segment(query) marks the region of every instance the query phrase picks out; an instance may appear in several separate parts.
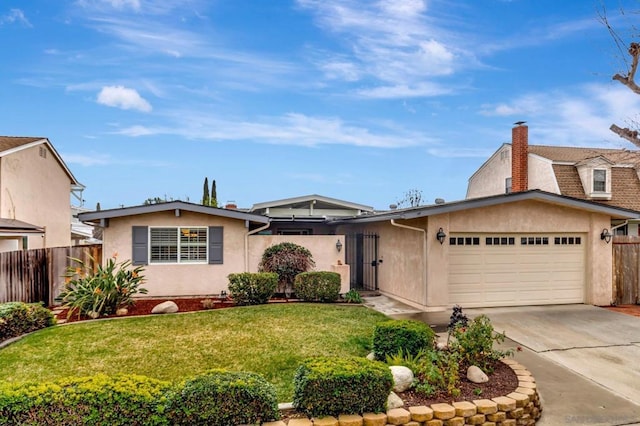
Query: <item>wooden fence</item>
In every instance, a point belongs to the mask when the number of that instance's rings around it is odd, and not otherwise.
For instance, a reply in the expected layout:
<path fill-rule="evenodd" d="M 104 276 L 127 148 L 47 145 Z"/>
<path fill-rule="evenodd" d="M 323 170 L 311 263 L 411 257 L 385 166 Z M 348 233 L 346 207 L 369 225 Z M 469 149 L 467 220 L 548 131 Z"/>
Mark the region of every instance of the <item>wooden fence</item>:
<path fill-rule="evenodd" d="M 618 305 L 625 304 L 635 304 L 640 302 L 640 236 L 614 236 L 613 241 L 613 293 L 614 303 Z"/>
<path fill-rule="evenodd" d="M 68 267 L 75 266 L 74 258 L 87 262 L 101 263 L 102 255 L 102 245 L 89 245 L 85 246 L 62 247 L 6 252 L 0 253 L 0 303 L 14 301 L 19 301 L 31 303 L 42 302 L 47 306 L 53 305 L 55 297 L 59 295 L 61 288 L 64 283 L 64 275 Z"/>

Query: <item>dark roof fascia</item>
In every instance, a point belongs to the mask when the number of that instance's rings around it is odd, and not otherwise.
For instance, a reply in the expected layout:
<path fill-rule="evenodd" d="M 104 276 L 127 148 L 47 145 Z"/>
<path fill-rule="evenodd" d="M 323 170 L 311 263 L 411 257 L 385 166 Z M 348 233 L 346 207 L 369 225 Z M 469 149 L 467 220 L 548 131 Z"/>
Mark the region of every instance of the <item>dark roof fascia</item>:
<path fill-rule="evenodd" d="M 587 200 L 583 200 L 538 190 L 528 191 L 471 199 L 437 205 L 427 206 L 377 214 L 363 217 L 358 217 L 334 221 L 334 224 L 347 223 L 358 223 L 377 222 L 389 220 L 405 220 L 431 216 L 478 208 L 488 207 L 498 205 L 528 200 L 541 201 L 563 206 L 609 215 L 613 218 L 626 219 L 633 219 L 640 218 L 640 212 L 622 208 L 609 206 Z"/>
<path fill-rule="evenodd" d="M 179 201 L 168 202 L 146 205 L 121 208 L 80 213 L 78 215 L 79 220 L 85 222 L 99 221 L 99 220 L 160 212 L 174 210 L 181 210 L 209 215 L 217 216 L 266 224 L 269 223 L 269 218 L 264 216 L 242 212 L 235 210 L 212 207 Z"/>
<path fill-rule="evenodd" d="M 40 234 L 44 234 L 45 232 L 44 228 L 42 227 L 25 222 L 19 220 L 11 219 L 0 218 L 0 233 L 23 233 Z"/>

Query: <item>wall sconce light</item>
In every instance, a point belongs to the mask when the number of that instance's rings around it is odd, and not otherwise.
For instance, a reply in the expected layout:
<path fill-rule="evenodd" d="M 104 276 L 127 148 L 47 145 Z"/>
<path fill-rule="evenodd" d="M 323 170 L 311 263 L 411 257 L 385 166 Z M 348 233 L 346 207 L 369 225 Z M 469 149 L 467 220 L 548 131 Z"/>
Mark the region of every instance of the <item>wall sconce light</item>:
<path fill-rule="evenodd" d="M 609 230 L 605 228 L 603 231 L 602 231 L 600 236 L 601 240 L 605 240 L 606 243 L 610 243 L 611 239 L 612 239 L 612 235 L 609 231 Z"/>
<path fill-rule="evenodd" d="M 341 252 L 343 246 L 342 242 L 338 239 L 336 243 L 336 248 L 338 252 Z"/>
<path fill-rule="evenodd" d="M 443 244 L 446 237 L 446 235 L 442 227 L 440 227 L 436 235 L 436 239 L 440 242 L 441 246 Z"/>

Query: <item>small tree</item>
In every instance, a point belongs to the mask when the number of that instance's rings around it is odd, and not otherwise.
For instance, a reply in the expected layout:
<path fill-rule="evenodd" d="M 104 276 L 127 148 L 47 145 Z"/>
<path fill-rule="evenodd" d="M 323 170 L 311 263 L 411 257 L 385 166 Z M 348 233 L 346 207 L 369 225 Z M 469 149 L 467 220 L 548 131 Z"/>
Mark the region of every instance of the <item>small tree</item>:
<path fill-rule="evenodd" d="M 208 178 L 206 177 L 205 176 L 203 188 L 203 192 L 202 205 L 209 206 L 210 204 L 210 198 L 209 189 Z"/>
<path fill-rule="evenodd" d="M 263 254 L 262 259 L 259 265 L 259 272 L 274 272 L 278 274 L 278 287 L 277 292 L 286 294 L 288 297 L 292 292 L 293 288 L 293 284 L 297 275 L 310 269 L 315 266 L 311 252 L 306 248 L 290 242 L 285 242 L 268 247 Z"/>

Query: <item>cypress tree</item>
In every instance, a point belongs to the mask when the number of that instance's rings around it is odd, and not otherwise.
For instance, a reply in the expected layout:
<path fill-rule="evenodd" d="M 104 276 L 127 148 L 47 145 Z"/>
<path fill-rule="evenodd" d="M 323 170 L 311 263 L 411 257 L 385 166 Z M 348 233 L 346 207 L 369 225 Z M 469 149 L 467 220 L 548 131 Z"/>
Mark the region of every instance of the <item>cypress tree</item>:
<path fill-rule="evenodd" d="M 210 201 L 210 205 L 213 207 L 218 207 L 217 199 L 217 195 L 216 180 L 214 179 L 212 183 L 211 194 Z"/>
<path fill-rule="evenodd" d="M 210 199 L 208 182 L 208 178 L 206 177 L 205 177 L 203 188 L 203 192 L 202 205 L 206 206 L 210 205 Z"/>

